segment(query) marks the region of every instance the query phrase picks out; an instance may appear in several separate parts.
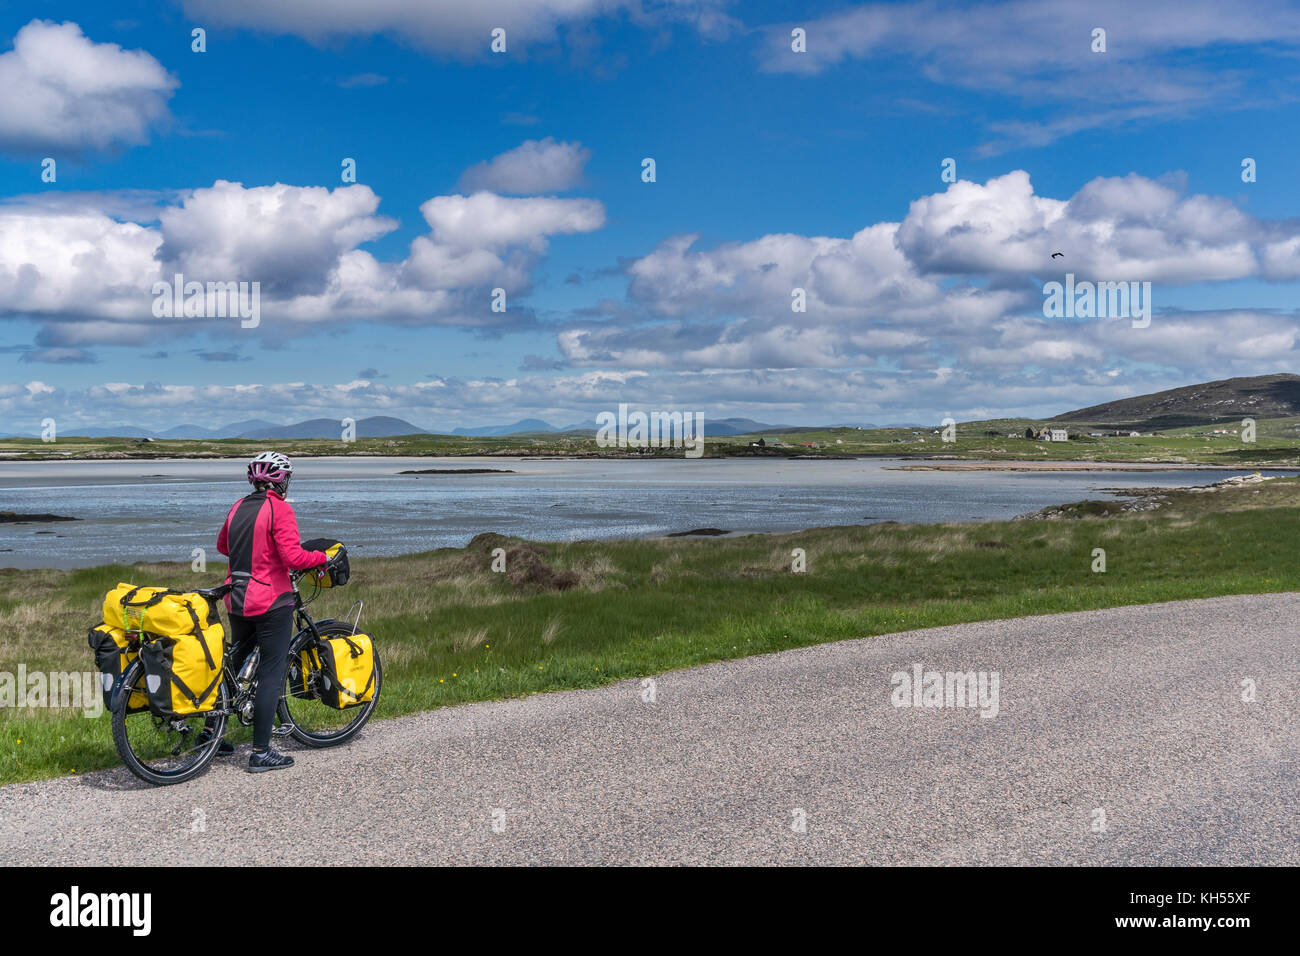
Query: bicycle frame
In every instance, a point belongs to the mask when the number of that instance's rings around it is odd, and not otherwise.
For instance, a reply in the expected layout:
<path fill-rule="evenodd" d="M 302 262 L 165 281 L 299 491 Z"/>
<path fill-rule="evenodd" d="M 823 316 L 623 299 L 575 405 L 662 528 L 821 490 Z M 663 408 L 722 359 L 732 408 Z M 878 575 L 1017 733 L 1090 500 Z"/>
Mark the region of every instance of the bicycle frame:
<path fill-rule="evenodd" d="M 228 708 L 217 708 L 202 715 L 206 720 L 215 717 L 238 717 L 244 723 L 243 710 L 255 693 L 258 675 L 255 673 L 247 688 L 242 690 L 239 686 L 238 674 L 230 665 L 232 647 L 230 639 L 230 627 L 223 625 L 226 654 L 223 661 L 223 682 L 226 686 L 231 703 Z M 321 640 L 319 626 L 337 623 L 336 619 L 327 618 L 317 622 L 307 610 L 298 585 L 299 576 L 304 572 L 292 572 L 290 576 L 294 597 L 294 620 L 296 629 L 289 642 L 289 648 L 294 647 L 307 632 L 316 640 Z M 228 585 L 223 585 L 217 588 L 198 591 L 220 616 L 219 605 Z M 360 611 L 352 628 L 354 632 L 359 622 Z"/>

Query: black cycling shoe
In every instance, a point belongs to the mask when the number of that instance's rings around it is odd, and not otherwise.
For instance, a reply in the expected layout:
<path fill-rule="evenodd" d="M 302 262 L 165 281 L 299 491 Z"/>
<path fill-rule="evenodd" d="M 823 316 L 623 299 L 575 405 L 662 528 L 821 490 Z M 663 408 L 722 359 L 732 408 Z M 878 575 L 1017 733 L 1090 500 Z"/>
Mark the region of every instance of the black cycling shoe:
<path fill-rule="evenodd" d="M 234 754 L 236 748 L 223 738 L 219 745 L 217 752 L 218 756 L 228 756 Z M 210 742 L 212 735 L 212 730 L 205 728 L 200 734 L 196 742 L 198 746 L 202 746 Z"/>
<path fill-rule="evenodd" d="M 271 746 L 266 751 L 260 752 L 255 751 L 250 755 L 248 769 L 249 773 L 258 773 L 270 770 L 287 768 L 294 766 L 294 759 L 277 751 Z"/>

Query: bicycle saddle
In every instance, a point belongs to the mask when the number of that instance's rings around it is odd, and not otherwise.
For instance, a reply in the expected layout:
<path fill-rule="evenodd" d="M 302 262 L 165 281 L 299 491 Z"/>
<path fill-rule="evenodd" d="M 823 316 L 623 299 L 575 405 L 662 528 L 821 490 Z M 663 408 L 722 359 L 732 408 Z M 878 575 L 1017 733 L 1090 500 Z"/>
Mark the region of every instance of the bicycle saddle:
<path fill-rule="evenodd" d="M 226 583 L 217 587 L 209 589 L 195 589 L 194 593 L 198 594 L 210 602 L 219 600 L 227 594 L 233 589 L 233 584 Z"/>

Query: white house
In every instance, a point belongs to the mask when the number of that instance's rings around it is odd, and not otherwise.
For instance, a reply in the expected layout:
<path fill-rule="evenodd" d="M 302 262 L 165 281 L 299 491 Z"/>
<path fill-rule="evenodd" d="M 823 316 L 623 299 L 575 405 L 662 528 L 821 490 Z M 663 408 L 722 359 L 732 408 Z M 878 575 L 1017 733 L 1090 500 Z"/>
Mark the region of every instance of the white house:
<path fill-rule="evenodd" d="M 1068 431 L 1065 429 L 1049 429 L 1048 441 L 1061 442 L 1068 441 Z"/>

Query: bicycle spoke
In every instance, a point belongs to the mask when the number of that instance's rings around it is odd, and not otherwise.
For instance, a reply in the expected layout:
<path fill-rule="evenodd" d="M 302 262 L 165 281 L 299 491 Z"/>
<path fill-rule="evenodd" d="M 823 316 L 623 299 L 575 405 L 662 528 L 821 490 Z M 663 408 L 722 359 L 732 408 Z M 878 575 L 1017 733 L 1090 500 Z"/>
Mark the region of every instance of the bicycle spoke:
<path fill-rule="evenodd" d="M 161 718 L 146 710 L 124 713 L 117 710 L 113 716 L 114 742 L 123 761 L 134 774 L 151 783 L 168 783 L 183 780 L 202 770 L 215 755 L 219 742 L 213 738 L 201 739 L 207 729 L 213 729 L 213 737 L 224 735 L 225 715 L 230 711 L 228 694 L 224 685 L 219 692 L 218 707 L 212 712 L 181 718 Z M 130 692 L 143 690 L 144 674 L 136 663 L 128 673 L 134 679 L 123 698 L 128 700 Z"/>
<path fill-rule="evenodd" d="M 329 746 L 351 739 L 368 720 L 376 707 L 381 685 L 381 671 L 377 652 L 374 657 L 375 675 L 375 692 L 372 699 L 357 706 L 341 709 L 330 707 L 319 699 L 319 671 L 309 674 L 305 694 L 302 687 L 294 687 L 295 673 L 300 664 L 299 655 L 305 645 L 301 637 L 292 644 L 285 692 L 279 707 L 280 717 L 296 725 L 290 732 L 296 739 L 311 746 Z M 325 638 L 353 633 L 353 629 L 346 624 L 335 622 L 319 629 L 320 636 Z"/>

